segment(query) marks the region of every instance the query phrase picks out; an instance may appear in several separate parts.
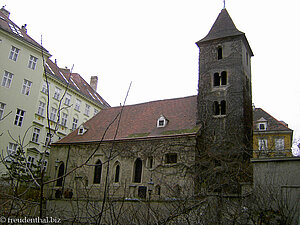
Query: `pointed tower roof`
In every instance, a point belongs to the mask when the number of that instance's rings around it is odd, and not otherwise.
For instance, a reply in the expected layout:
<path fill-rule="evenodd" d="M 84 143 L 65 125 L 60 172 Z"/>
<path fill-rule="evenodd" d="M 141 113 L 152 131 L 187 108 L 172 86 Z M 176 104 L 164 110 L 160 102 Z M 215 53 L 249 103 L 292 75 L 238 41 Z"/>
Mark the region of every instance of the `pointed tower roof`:
<path fill-rule="evenodd" d="M 238 30 L 226 9 L 222 9 L 217 18 L 215 22 L 207 35 L 202 39 L 197 42 L 198 45 L 204 42 L 222 38 L 230 37 L 235 36 L 243 36 L 243 37 L 251 52 L 251 53 L 253 57 L 253 53 L 247 40 L 244 33 Z"/>
<path fill-rule="evenodd" d="M 216 20 L 211 29 L 207 35 L 207 36 L 200 40 L 199 42 L 203 42 L 215 39 L 217 39 L 232 36 L 243 35 L 244 33 L 238 30 L 235 25 L 230 16 L 225 8 L 219 13 L 219 14 Z"/>

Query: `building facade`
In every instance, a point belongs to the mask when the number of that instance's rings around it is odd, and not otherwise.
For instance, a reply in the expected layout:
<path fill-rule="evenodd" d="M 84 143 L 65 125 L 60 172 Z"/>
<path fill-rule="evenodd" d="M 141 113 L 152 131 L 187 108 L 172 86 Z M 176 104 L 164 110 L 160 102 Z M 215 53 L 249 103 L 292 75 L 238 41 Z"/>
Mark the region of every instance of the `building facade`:
<path fill-rule="evenodd" d="M 292 157 L 293 130 L 289 128 L 287 124 L 283 121 L 279 121 L 262 109 L 260 108 L 255 108 L 253 111 L 253 158 L 283 157 Z"/>
<path fill-rule="evenodd" d="M 112 198 L 119 198 L 124 197 L 145 199 L 146 197 L 160 199 L 184 198 L 188 196 L 197 196 L 202 192 L 241 194 L 242 183 L 251 181 L 251 173 L 249 167 L 252 145 L 252 106 L 250 58 L 253 54 L 244 33 L 237 30 L 226 9 L 223 9 L 206 37 L 197 43 L 200 50 L 199 65 L 199 95 L 180 98 L 157 101 L 121 107 L 114 107 L 103 110 L 76 130 L 61 140 L 53 144 L 53 150 L 50 156 L 48 176 L 58 179 L 48 186 L 48 199 L 64 197 L 103 199 L 107 194 Z"/>
<path fill-rule="evenodd" d="M 38 162 L 41 153 L 47 152 L 46 158 L 48 158 L 50 140 L 57 141 L 69 133 L 82 123 L 88 120 L 103 108 L 109 107 L 108 103 L 87 83 L 83 79 L 80 75 L 61 69 L 54 63 L 50 59 L 50 53 L 27 34 L 26 24 L 19 28 L 9 17 L 10 13 L 3 7 L 0 11 L 0 80 L 1 84 L 0 89 L 0 125 L 1 129 L 0 144 L 1 153 L 3 161 L 11 161 L 10 156 L 14 154 L 18 148 L 24 149 L 27 165 L 30 167 Z M 1 162 L 1 173 L 4 173 L 4 167 Z M 47 159 L 44 163 L 46 168 L 47 163 Z"/>

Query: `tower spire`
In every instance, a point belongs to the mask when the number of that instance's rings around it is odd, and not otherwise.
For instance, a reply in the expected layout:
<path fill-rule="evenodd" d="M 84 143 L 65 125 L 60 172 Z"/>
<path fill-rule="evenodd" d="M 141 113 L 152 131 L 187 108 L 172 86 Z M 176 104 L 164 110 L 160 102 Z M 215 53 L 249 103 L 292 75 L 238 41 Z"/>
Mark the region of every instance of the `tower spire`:
<path fill-rule="evenodd" d="M 225 7 L 226 3 L 226 2 L 227 1 L 223 0 L 223 9 L 227 8 Z"/>

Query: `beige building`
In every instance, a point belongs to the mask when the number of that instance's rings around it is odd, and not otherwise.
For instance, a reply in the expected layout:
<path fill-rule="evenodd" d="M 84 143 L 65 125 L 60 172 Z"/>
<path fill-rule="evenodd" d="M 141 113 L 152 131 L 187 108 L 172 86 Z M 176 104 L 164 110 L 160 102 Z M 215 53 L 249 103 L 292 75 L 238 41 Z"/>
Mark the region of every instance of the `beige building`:
<path fill-rule="evenodd" d="M 281 157 L 292 157 L 292 152 L 293 130 L 287 126 L 289 125 L 282 121 L 279 121 L 261 108 L 255 108 L 253 112 L 253 158 L 258 158 Z"/>
<path fill-rule="evenodd" d="M 10 161 L 10 155 L 15 153 L 18 147 L 24 149 L 28 166 L 35 165 L 40 158 L 40 153 L 47 151 L 46 155 L 48 158 L 49 141 L 51 136 L 52 141 L 57 141 L 68 134 L 78 126 L 94 116 L 98 112 L 102 109 L 110 106 L 97 92 L 97 76 L 91 78 L 92 85 L 89 85 L 79 74 L 73 73 L 66 69 L 61 69 L 49 59 L 51 55 L 48 51 L 41 46 L 27 34 L 26 24 L 21 27 L 21 28 L 8 18 L 10 14 L 3 6 L 0 13 L 0 111 L 0 150 L 4 161 Z M 1 163 L 1 174 L 5 171 L 2 163 Z M 43 56 L 45 64 L 43 66 Z M 46 78 L 48 82 L 47 86 Z"/>

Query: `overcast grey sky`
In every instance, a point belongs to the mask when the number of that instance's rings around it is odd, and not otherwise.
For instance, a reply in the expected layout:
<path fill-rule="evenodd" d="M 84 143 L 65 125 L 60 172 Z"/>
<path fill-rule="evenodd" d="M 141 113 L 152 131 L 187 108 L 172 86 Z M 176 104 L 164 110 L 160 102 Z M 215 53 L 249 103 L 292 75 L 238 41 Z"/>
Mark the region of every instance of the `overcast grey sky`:
<path fill-rule="evenodd" d="M 195 43 L 206 35 L 223 7 L 223 0 L 125 0 L 96 1 L 88 0 L 84 1 L 58 0 L 45 1 L 35 0 L 0 0 L 0 6 L 6 5 L 6 9 L 11 12 L 10 18 L 20 26 L 27 24 L 28 34 L 39 42 L 42 34 L 44 47 L 53 55 L 52 60 L 56 59 L 60 67 L 74 67 L 73 72 L 80 73 L 88 82 L 91 75 L 99 76 L 98 91 L 113 107 L 123 103 L 129 84 L 133 81 L 127 104 L 133 104 L 153 100 L 188 96 L 197 94 L 198 70 L 198 49 Z M 245 33 L 254 53 L 252 60 L 252 73 L 253 101 L 256 107 L 262 108 L 279 120 L 284 120 L 295 133 L 294 137 L 300 139 L 300 84 L 299 58 L 300 48 L 299 15 L 300 1 L 296 0 L 277 1 L 273 0 L 226 0 L 226 7 L 237 28 Z"/>

